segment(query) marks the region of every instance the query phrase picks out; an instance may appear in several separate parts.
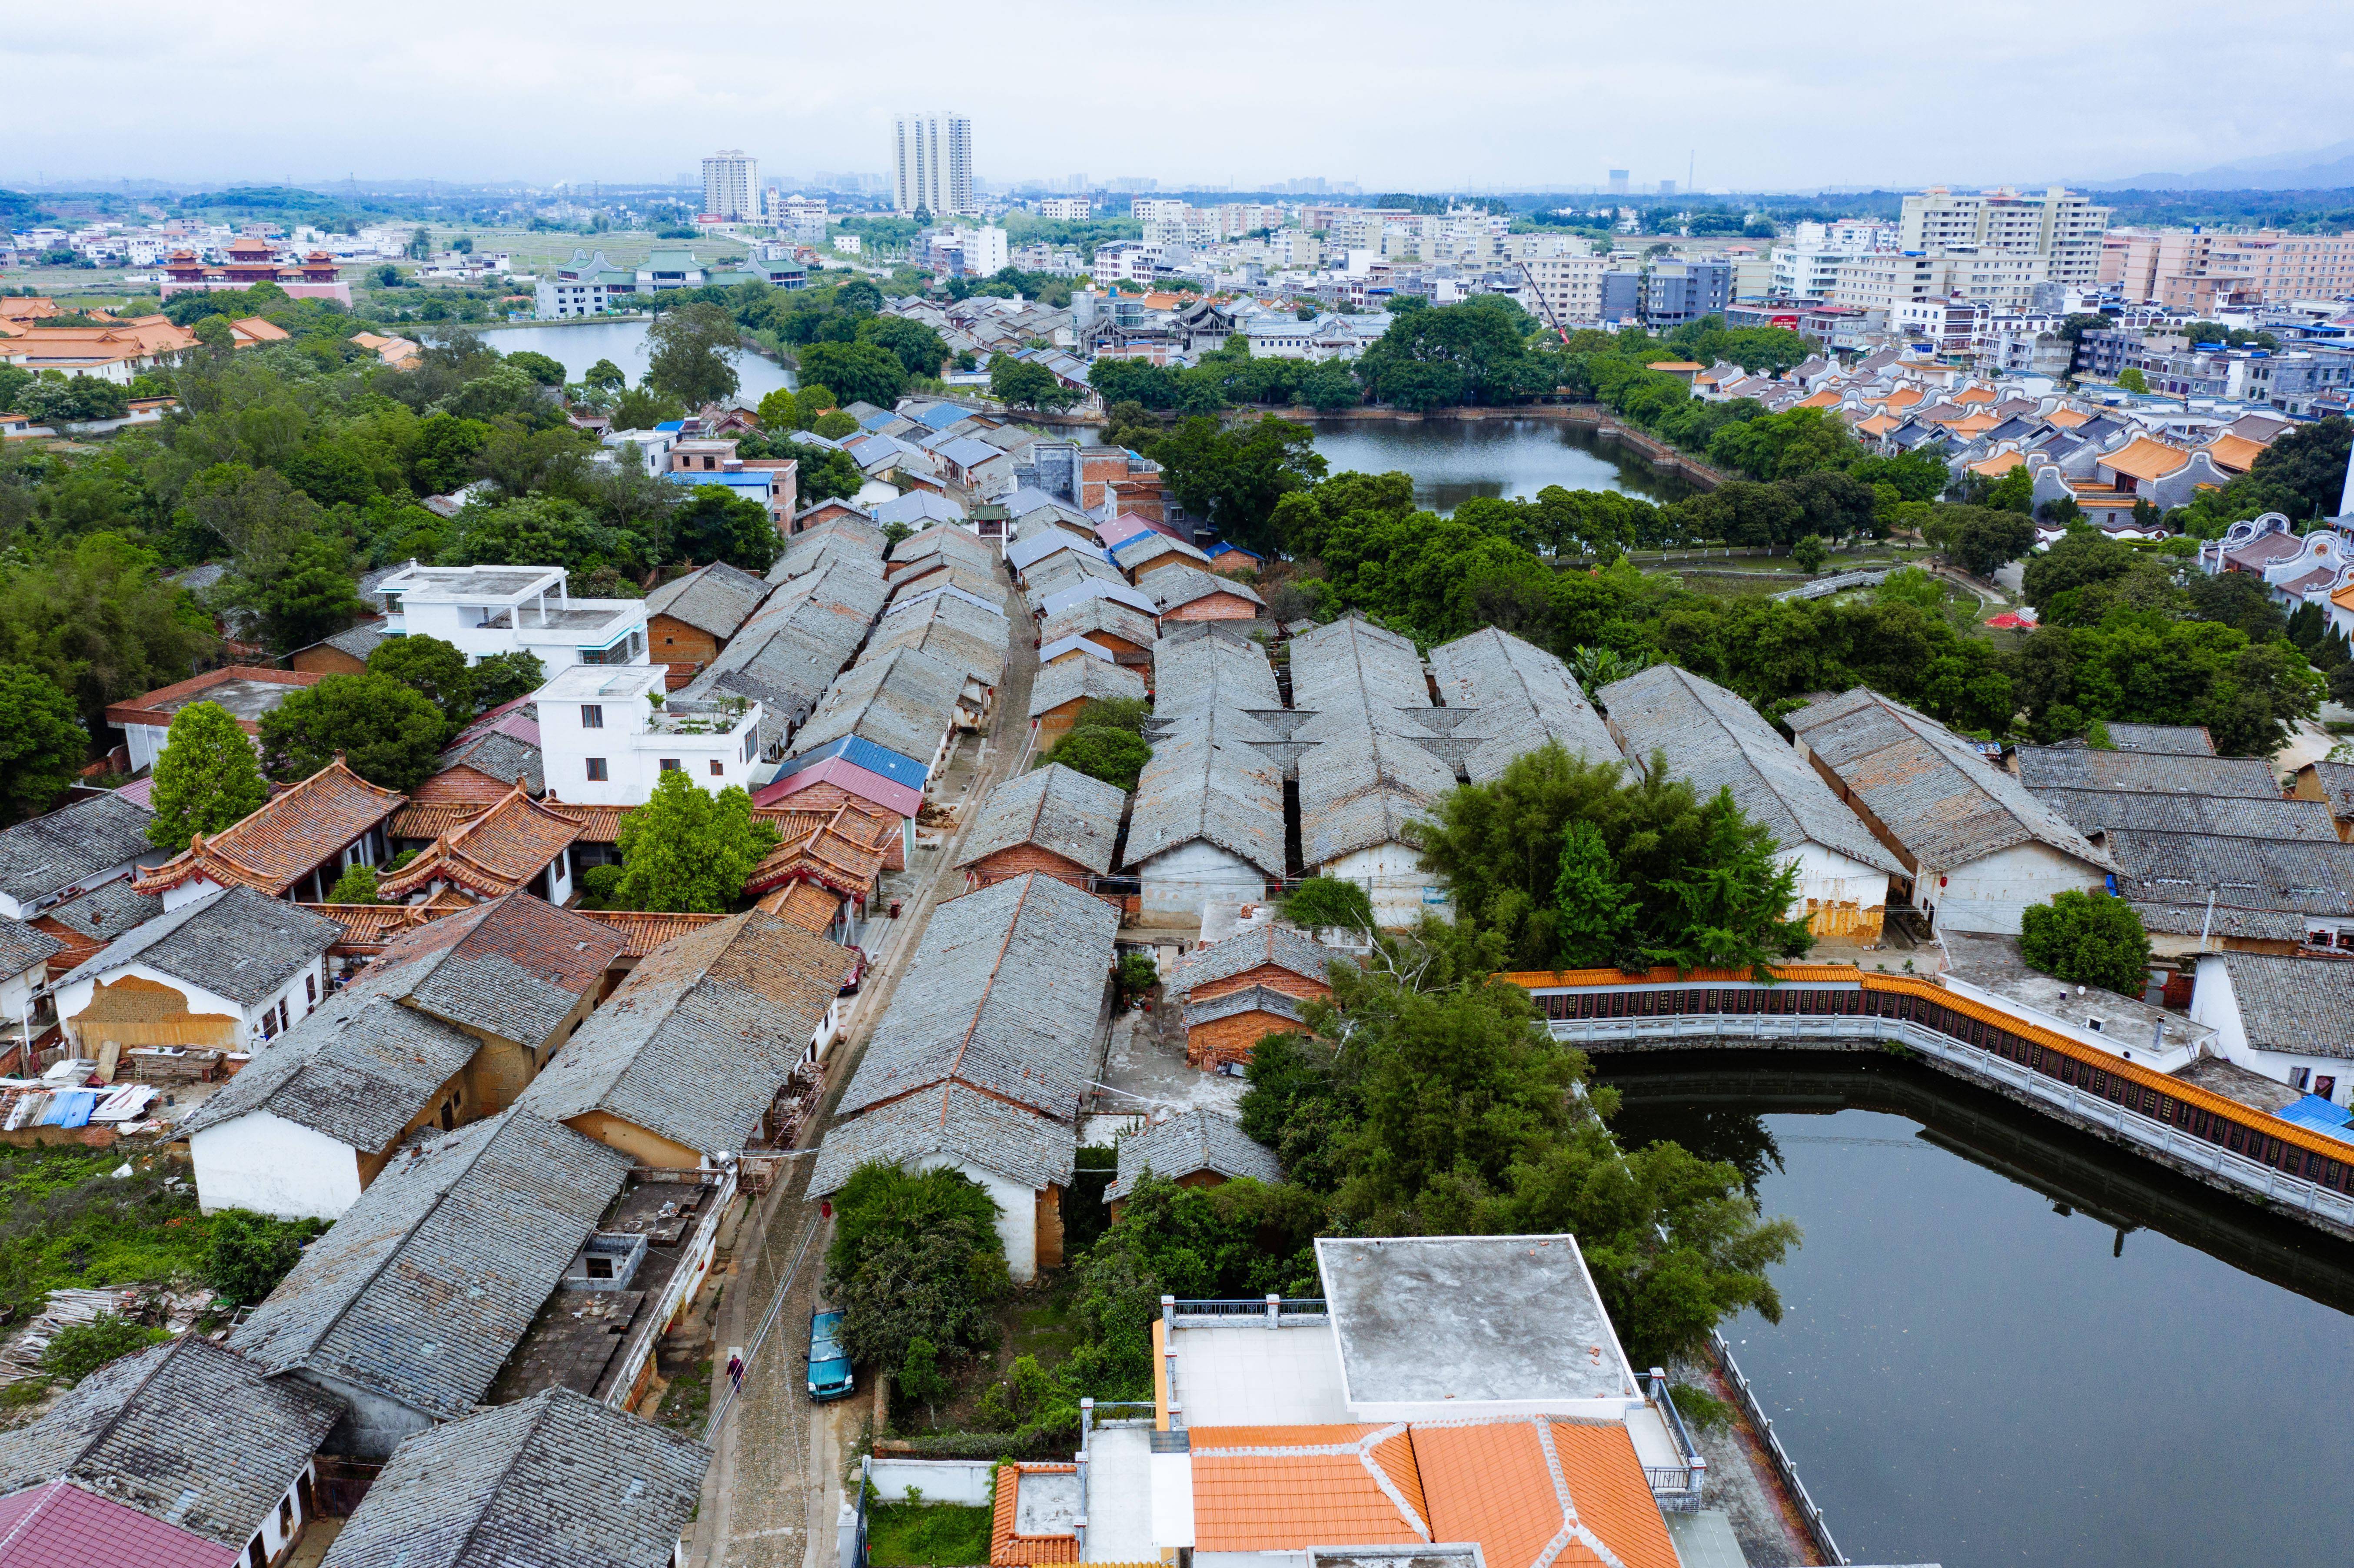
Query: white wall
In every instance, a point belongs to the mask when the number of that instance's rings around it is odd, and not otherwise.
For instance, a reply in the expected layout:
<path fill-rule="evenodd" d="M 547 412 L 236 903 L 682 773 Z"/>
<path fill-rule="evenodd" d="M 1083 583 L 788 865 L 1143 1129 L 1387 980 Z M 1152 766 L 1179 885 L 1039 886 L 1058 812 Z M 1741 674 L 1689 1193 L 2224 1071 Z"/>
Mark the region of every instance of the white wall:
<path fill-rule="evenodd" d="M 2233 1064 L 2285 1085 L 2296 1085 L 2296 1071 L 2306 1073 L 2305 1091 L 2320 1093 L 2319 1077 L 2334 1079 L 2327 1097 L 2340 1105 L 2354 1105 L 2354 1059 L 2260 1049 L 2249 1041 L 2228 969 L 2221 955 L 2201 956 L 2197 964 L 2193 994 L 2189 1012 L 2192 1020 L 2218 1030 L 2217 1052 Z"/>
<path fill-rule="evenodd" d="M 143 862 L 134 859 L 93 875 L 79 883 L 61 885 L 43 892 L 27 904 L 5 893 L 0 893 L 0 916 L 29 921 L 66 899 L 58 895 L 71 890 L 78 895 L 101 886 L 140 869 Z M 145 864 L 157 864 L 166 858 L 163 851 L 155 851 L 145 857 Z"/>
<path fill-rule="evenodd" d="M 313 1465 L 307 1460 L 298 1477 L 261 1521 L 255 1537 L 262 1545 L 265 1561 L 273 1561 L 299 1536 L 310 1516 L 303 1508 L 301 1494 L 301 1477 L 313 1474 Z M 281 1510 L 291 1506 L 291 1526 L 282 1532 L 280 1528 Z M 249 1556 L 242 1562 L 249 1563 L 250 1539 L 248 1543 Z"/>
<path fill-rule="evenodd" d="M 1416 926 L 1425 910 L 1445 916 L 1449 909 L 1444 880 L 1421 869 L 1419 850 L 1391 841 L 1329 861 L 1317 868 L 1319 874 L 1356 883 L 1367 889 L 1377 925 L 1386 929 Z"/>
<path fill-rule="evenodd" d="M 686 735 L 652 731 L 649 726 L 652 709 L 642 697 L 627 695 L 592 704 L 602 715 L 601 727 L 584 728 L 580 701 L 543 697 L 536 701 L 546 781 L 560 803 L 639 805 L 650 800 L 664 759 L 677 759 L 692 780 L 715 794 L 731 785 L 750 789 L 752 769 L 759 759 L 757 740 L 748 749 L 747 741 L 757 736 L 762 710 L 753 704 L 728 734 Z M 592 757 L 604 758 L 607 776 L 601 782 L 588 779 L 587 760 Z"/>
<path fill-rule="evenodd" d="M 994 1461 L 917 1459 L 876 1457 L 871 1463 L 869 1478 L 885 1501 L 906 1501 L 911 1486 L 920 1491 L 924 1503 L 984 1507 L 991 1502 Z"/>
<path fill-rule="evenodd" d="M 2098 868 L 2038 842 L 2029 841 L 1941 873 L 1925 866 L 1915 885 L 1914 904 L 1934 906 L 1934 924 L 1941 929 L 2017 936 L 2025 907 L 2049 901 L 2058 891 L 2103 889 L 2105 876 Z"/>
<path fill-rule="evenodd" d="M 943 1167 L 953 1169 L 982 1186 L 998 1206 L 997 1229 L 1002 1242 L 1012 1278 L 1016 1283 L 1027 1283 L 1036 1276 L 1036 1191 L 949 1154 L 938 1153 L 911 1162 L 907 1168 L 916 1172 Z"/>
<path fill-rule="evenodd" d="M 1205 902 L 1255 901 L 1264 897 L 1267 877 L 1259 868 L 1203 840 L 1194 840 L 1157 855 L 1140 867 L 1141 909 L 1145 914 L 1197 919 Z"/>
<path fill-rule="evenodd" d="M 324 954 L 288 976 L 270 996 L 249 1007 L 138 962 L 124 964 L 98 975 L 86 975 L 54 992 L 59 1022 L 69 1025 L 72 1019 L 89 1006 L 100 980 L 112 984 L 125 976 L 134 976 L 176 991 L 185 998 L 190 1013 L 226 1014 L 241 1019 L 242 1037 L 248 1046 L 263 1039 L 260 1024 L 263 1015 L 285 1001 L 290 1026 L 308 1014 L 326 993 L 327 969 Z M 304 986 L 306 976 L 313 982 L 311 989 Z"/>
<path fill-rule="evenodd" d="M 245 1208 L 287 1219 L 311 1217 L 332 1221 L 342 1217 L 362 1192 L 356 1150 L 325 1135 L 262 1110 L 195 1132 L 189 1142 L 200 1210 L 207 1214 L 227 1208 Z"/>
<path fill-rule="evenodd" d="M 1809 899 L 1820 905 L 1854 904 L 1860 912 L 1884 907 L 1888 898 L 1888 874 L 1818 843 L 1807 842 L 1794 854 L 1784 857 L 1786 864 L 1795 861 L 1798 871 L 1798 884 L 1788 913 L 1790 918 L 1804 917 Z"/>

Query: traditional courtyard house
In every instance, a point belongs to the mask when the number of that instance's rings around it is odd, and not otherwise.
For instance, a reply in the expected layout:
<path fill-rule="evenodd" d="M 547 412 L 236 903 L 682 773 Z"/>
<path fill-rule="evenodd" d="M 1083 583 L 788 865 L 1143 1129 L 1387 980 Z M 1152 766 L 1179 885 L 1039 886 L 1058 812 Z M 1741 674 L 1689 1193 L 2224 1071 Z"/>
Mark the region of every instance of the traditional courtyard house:
<path fill-rule="evenodd" d="M 2354 1104 L 2354 965 L 2339 959 L 2223 951 L 2199 956 L 2190 1016 L 2217 1031 L 2221 1054 L 2229 1060 L 2332 1107 L 2320 1117 L 2296 1115 L 2294 1104 L 2274 1113 L 2348 1138 L 2346 1107 Z"/>
<path fill-rule="evenodd" d="M 327 953 L 342 935 L 338 923 L 243 887 L 232 887 L 167 910 L 131 929 L 53 983 L 57 1016 L 78 1054 L 99 1062 L 103 1075 L 111 1075 L 122 1052 L 146 1046 L 242 1051 L 282 1033 L 318 1007 L 328 986 Z"/>
<path fill-rule="evenodd" d="M 123 731 L 133 773 L 150 771 L 164 747 L 171 721 L 183 708 L 207 701 L 222 707 L 258 745 L 260 717 L 281 705 L 292 694 L 316 684 L 324 673 L 231 665 L 212 670 L 107 708 L 106 723 Z"/>
<path fill-rule="evenodd" d="M 13 1071 L 25 1065 L 12 1062 L 14 1049 L 28 1044 L 34 1033 L 29 1022 L 35 996 L 45 987 L 51 961 L 66 951 L 66 943 L 43 930 L 7 916 L 0 916 L 0 1071 Z"/>
<path fill-rule="evenodd" d="M 187 1568 L 271 1568 L 292 1551 L 319 1510 L 315 1457 L 345 1410 L 340 1398 L 306 1384 L 270 1378 L 253 1361 L 203 1334 L 191 1332 L 112 1361 L 82 1379 L 40 1418 L 0 1436 L 0 1506 L 9 1562 Z"/>
<path fill-rule="evenodd" d="M 2103 890 L 2116 863 L 2010 775 L 1989 764 L 1967 743 L 1934 720 L 1865 688 L 1858 688 L 1787 715 L 1800 754 L 1901 864 L 1903 875 L 1890 878 L 1891 906 L 1906 904 L 1942 928 L 2016 936 L 2024 909 L 2067 889 Z"/>
<path fill-rule="evenodd" d="M 817 707 L 865 641 L 888 592 L 875 562 L 856 554 L 833 554 L 824 565 L 792 578 L 764 602 L 684 694 L 697 700 L 746 699 L 759 705 L 758 732 L 760 751 L 774 758 Z"/>
<path fill-rule="evenodd" d="M 707 667 L 771 590 L 773 584 L 724 562 L 715 562 L 655 588 L 646 599 L 647 631 L 651 657 L 670 669 L 670 690 L 684 686 L 702 669 Z"/>
<path fill-rule="evenodd" d="M 760 900 L 796 885 L 822 889 L 832 904 L 830 918 L 812 928 L 846 938 L 856 922 L 865 919 L 878 891 L 881 874 L 896 861 L 904 866 L 902 819 L 852 799 L 826 807 L 791 808 L 808 796 L 788 797 L 787 810 L 768 817 L 782 836 L 746 879 L 743 893 Z M 805 911 L 815 909 L 805 897 L 799 907 Z"/>
<path fill-rule="evenodd" d="M 1048 644 L 1074 636 L 1083 637 L 1110 652 L 1116 662 L 1126 664 L 1148 664 L 1159 637 L 1153 619 L 1127 606 L 1106 599 L 1088 599 L 1041 622 L 1039 632 L 1042 641 Z"/>
<path fill-rule="evenodd" d="M 1088 701 L 1145 700 L 1148 693 L 1143 676 L 1136 669 L 1100 659 L 1086 658 L 1055 662 L 1039 670 L 1034 679 L 1029 711 L 1038 750 L 1044 752 L 1072 728 Z"/>
<path fill-rule="evenodd" d="M 524 697 L 480 716 L 440 754 L 434 771 L 410 793 L 410 806 L 394 819 L 388 832 L 396 841 L 427 841 L 438 837 L 444 821 L 429 832 L 412 831 L 410 820 L 422 809 L 453 805 L 485 807 L 504 798 L 520 778 L 531 795 L 543 795 L 546 789 L 536 712 Z"/>
<path fill-rule="evenodd" d="M 1239 709 L 1215 708 L 1181 722 L 1152 742 L 1152 753 L 1139 779 L 1124 851 L 1127 867 L 1140 879 L 1140 912 L 1148 925 L 1183 926 L 1197 922 L 1205 902 L 1255 902 L 1287 874 L 1283 768 L 1259 748 L 1278 739 L 1274 732 Z"/>
<path fill-rule="evenodd" d="M 863 654 L 858 663 L 837 679 L 822 705 L 794 736 L 792 756 L 802 757 L 845 737 L 863 738 L 922 763 L 928 783 L 945 764 L 961 717 L 968 677 L 962 671 L 928 653 L 902 646 Z"/>
<path fill-rule="evenodd" d="M 965 680 L 957 702 L 959 726 L 977 729 L 985 727 L 993 710 L 995 694 L 1003 678 L 1011 626 L 1002 610 L 956 589 L 944 589 L 906 605 L 895 603 L 877 622 L 863 659 L 873 659 L 893 649 L 907 648 L 922 652 L 960 672 Z"/>
<path fill-rule="evenodd" d="M 781 763 L 769 782 L 754 794 L 756 806 L 826 811 L 851 801 L 911 824 L 922 804 L 926 765 L 863 737 L 847 736 Z M 903 861 L 885 863 L 890 870 L 904 866 Z M 904 826 L 904 836 L 912 837 L 912 826 Z"/>
<path fill-rule="evenodd" d="M 1180 567 L 1207 570 L 1210 560 L 1199 548 L 1167 535 L 1147 529 L 1121 541 L 1110 549 L 1111 556 L 1137 586 L 1151 592 L 1158 573 Z"/>
<path fill-rule="evenodd" d="M 1606 726 L 1561 660 L 1511 634 L 1490 628 L 1432 649 L 1429 665 L 1447 707 L 1476 710 L 1451 735 L 1472 741 L 1462 756 L 1468 777 L 1474 784 L 1492 781 L 1515 758 L 1556 741 L 1572 756 L 1592 762 L 1617 761 L 1617 751 Z"/>
<path fill-rule="evenodd" d="M 402 1441 L 327 1552 L 322 1568 L 674 1568 L 686 1558 L 683 1533 L 698 1507 L 711 1451 L 692 1438 L 641 1420 L 575 1391 L 555 1387 L 523 1401 L 466 1415 Z"/>
<path fill-rule="evenodd" d="M 113 791 L 78 800 L 45 815 L 34 817 L 0 831 L 0 916 L 29 922 L 164 858 L 145 837 L 153 812 Z"/>
<path fill-rule="evenodd" d="M 1656 755 L 1664 758 L 1667 777 L 1686 781 L 1703 802 L 1726 789 L 1747 819 L 1769 829 L 1785 864 L 1795 864 L 1799 874 L 1787 916 L 1805 919 L 1815 936 L 1876 947 L 1880 943 L 1891 875 L 1903 875 L 1903 868 L 1792 748 L 1739 696 L 1676 666 L 1659 665 L 1600 689 L 1609 725 L 1638 768 L 1648 771 Z"/>
<path fill-rule="evenodd" d="M 1179 621 L 1257 619 L 1265 614 L 1265 601 L 1253 588 L 1237 580 L 1216 576 L 1182 564 L 1157 571 L 1140 578 L 1140 590 L 1153 595 L 1161 618 Z"/>
<path fill-rule="evenodd" d="M 2325 802 L 2342 840 L 2354 840 L 2354 764 L 2318 761 L 2305 764 L 2296 770 L 2292 792 L 2297 800 Z"/>
<path fill-rule="evenodd" d="M 1209 1071 L 1246 1065 L 1258 1039 L 1270 1033 L 1306 1033 L 1302 1003 L 1330 997 L 1329 966 L 1345 957 L 1296 929 L 1268 922 L 1182 956 L 1164 982 L 1167 993 L 1185 1005 L 1188 1063 Z"/>
<path fill-rule="evenodd" d="M 1061 1198 L 1076 1160 L 1079 1103 L 1091 1077 L 1119 916 L 1106 903 L 1052 878 L 1034 873 L 939 904 L 840 1102 L 808 1184 L 812 1196 L 837 1192 L 861 1164 L 878 1160 L 915 1170 L 950 1166 L 981 1184 L 998 1205 L 998 1230 L 1013 1279 L 1025 1282 L 1063 1261 Z"/>
<path fill-rule="evenodd" d="M 321 903 L 345 869 L 357 864 L 379 865 L 388 858 L 385 828 L 408 797 L 370 783 L 352 772 L 340 757 L 325 768 L 265 802 L 251 814 L 214 835 L 196 835 L 186 849 L 134 878 L 135 891 L 160 895 L 167 911 L 227 887 L 249 888 L 270 897 Z"/>
<path fill-rule="evenodd" d="M 386 901 L 404 901 L 416 895 L 446 901 L 451 895 L 482 903 L 521 890 L 557 906 L 569 900 L 574 890 L 570 850 L 585 826 L 583 815 L 531 797 L 526 779 L 519 777 L 502 799 L 443 831 L 406 866 L 378 877 L 377 896 Z"/>
<path fill-rule="evenodd" d="M 930 569 L 940 560 L 958 563 L 981 575 L 993 577 L 999 556 L 996 548 L 980 539 L 967 525 L 962 507 L 938 497 L 914 496 L 898 504 L 902 509 L 923 512 L 930 523 L 891 547 L 885 559 L 885 576 L 894 581 L 920 569 Z M 877 510 L 877 522 L 919 522 L 915 516 L 893 517 L 888 507 Z M 907 504 L 921 502 L 920 507 Z"/>
<path fill-rule="evenodd" d="M 1034 872 L 1052 876 L 1083 889 L 1110 870 L 1127 795 L 1118 787 L 1058 764 L 1050 764 L 997 786 L 987 798 L 955 868 L 964 872 L 969 890 Z"/>
<path fill-rule="evenodd" d="M 328 1439 L 329 1451 L 363 1461 L 383 1461 L 412 1434 L 472 1414 L 627 1181 L 628 1157 L 519 1109 L 402 1150 L 331 1231 L 309 1246 L 289 1277 L 230 1333 L 229 1345 L 278 1378 L 300 1381 L 341 1397 L 349 1408 Z"/>
<path fill-rule="evenodd" d="M 135 892 L 128 877 L 116 877 L 63 902 L 53 904 L 29 922 L 35 928 L 62 943 L 62 949 L 48 964 L 49 976 L 59 976 L 98 954 L 116 938 L 164 912 L 161 898 Z"/>
<path fill-rule="evenodd" d="M 764 1121 L 796 1068 L 816 1059 L 820 1040 L 831 1037 L 840 991 L 856 961 L 853 953 L 771 915 L 750 910 L 693 931 L 644 958 L 525 1093 L 521 1109 L 573 1128 L 649 1169 L 728 1172 L 749 1141 L 766 1135 Z"/>
<path fill-rule="evenodd" d="M 200 1202 L 207 1211 L 240 1206 L 286 1216 L 337 1217 L 352 1207 L 410 1135 L 431 1126 L 445 1130 L 493 1115 L 514 1103 L 591 1011 L 624 944 L 608 927 L 525 895 L 516 895 L 438 918 L 394 937 L 373 961 L 312 1018 L 282 1037 L 186 1118 L 177 1130 L 187 1139 Z"/>
<path fill-rule="evenodd" d="M 1281 1181 L 1281 1167 L 1274 1153 L 1243 1133 L 1235 1119 L 1214 1110 L 1197 1108 L 1177 1112 L 1119 1139 L 1117 1176 L 1104 1194 L 1115 1222 L 1119 1218 L 1125 1202 L 1146 1174 L 1175 1181 L 1180 1187 L 1207 1189 L 1238 1178 L 1270 1183 Z"/>

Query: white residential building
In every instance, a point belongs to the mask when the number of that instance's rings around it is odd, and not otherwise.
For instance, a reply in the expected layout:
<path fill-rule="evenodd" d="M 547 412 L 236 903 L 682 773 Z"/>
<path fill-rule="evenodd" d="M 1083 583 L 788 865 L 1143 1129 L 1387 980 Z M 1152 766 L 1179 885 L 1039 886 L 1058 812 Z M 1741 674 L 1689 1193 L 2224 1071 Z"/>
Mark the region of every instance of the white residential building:
<path fill-rule="evenodd" d="M 1536 256 L 1522 260 L 1518 264 L 1528 289 L 1533 291 L 1534 298 L 1525 302 L 1534 307 L 1540 300 L 1564 325 L 1597 323 L 1603 316 L 1603 277 L 1611 269 L 1607 259 L 1588 254 Z M 1538 308 L 1532 312 L 1542 317 L 1545 311 Z"/>
<path fill-rule="evenodd" d="M 2031 308 L 2036 285 L 2048 281 L 2046 259 L 2034 255 L 1999 252 L 1925 252 L 1909 249 L 1901 252 L 1867 254 L 1840 264 L 1831 302 L 1865 310 L 1894 311 L 1901 305 L 1922 299 L 1957 297 L 2001 312 L 2023 312 Z"/>
<path fill-rule="evenodd" d="M 524 566 L 424 567 L 414 563 L 377 585 L 387 600 L 386 633 L 391 636 L 427 635 L 451 643 L 466 654 L 470 665 L 489 655 L 520 652 L 533 652 L 552 671 L 574 665 L 645 665 L 648 656 L 644 600 L 572 599 L 563 568 Z"/>
<path fill-rule="evenodd" d="M 960 115 L 926 111 L 900 113 L 893 122 L 893 175 L 896 210 L 905 216 L 923 209 L 938 217 L 977 211 L 973 196 L 970 120 Z"/>
<path fill-rule="evenodd" d="M 970 275 L 985 278 L 991 277 L 1010 264 L 1008 235 L 1002 228 L 992 225 L 957 230 L 964 272 Z"/>
<path fill-rule="evenodd" d="M 2053 186 L 2041 196 L 2023 195 L 2006 186 L 1967 194 L 1936 185 L 1903 200 L 1900 243 L 1905 251 L 1973 251 L 2043 260 L 2047 280 L 2065 286 L 2089 288 L 2098 282 L 2105 234 L 2112 208 L 2094 207 L 2087 197 Z"/>
<path fill-rule="evenodd" d="M 759 185 L 757 159 L 737 149 L 717 152 L 702 159 L 703 188 L 702 214 L 732 222 L 750 221 L 758 216 Z"/>
<path fill-rule="evenodd" d="M 1042 217 L 1055 221 L 1085 222 L 1090 217 L 1092 211 L 1092 201 L 1085 196 L 1045 198 L 1039 203 L 1038 210 Z"/>
<path fill-rule="evenodd" d="M 761 705 L 737 697 L 699 702 L 664 694 L 667 667 L 642 664 L 618 668 L 580 665 L 560 672 L 533 696 L 539 720 L 544 774 L 550 795 L 566 803 L 637 805 L 648 801 L 662 773 L 681 770 L 714 794 L 732 785 L 748 789 L 758 752 Z"/>

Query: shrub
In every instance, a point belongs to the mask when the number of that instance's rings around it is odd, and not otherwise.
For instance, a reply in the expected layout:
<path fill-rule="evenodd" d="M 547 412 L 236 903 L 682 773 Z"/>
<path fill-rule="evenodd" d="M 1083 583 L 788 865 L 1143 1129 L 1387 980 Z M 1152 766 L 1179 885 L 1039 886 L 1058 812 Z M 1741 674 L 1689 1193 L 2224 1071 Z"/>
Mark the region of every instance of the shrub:
<path fill-rule="evenodd" d="M 345 872 L 329 892 L 327 902 L 334 904 L 368 905 L 377 903 L 377 874 L 374 867 L 364 864 L 355 864 Z"/>
<path fill-rule="evenodd" d="M 1151 757 L 1151 749 L 1140 735 L 1127 728 L 1076 727 L 1065 735 L 1045 758 L 1113 785 L 1125 791 L 1134 791 L 1143 768 Z"/>
<path fill-rule="evenodd" d="M 303 1245 L 326 1229 L 323 1223 L 313 1219 L 288 1221 L 249 1211 L 229 1209 L 214 1215 L 212 1239 L 202 1268 L 204 1281 L 221 1296 L 244 1306 L 258 1303 L 274 1290 L 300 1260 Z"/>
<path fill-rule="evenodd" d="M 2147 986 L 2150 957 L 2148 938 L 2138 914 L 2126 901 L 2106 895 L 2070 889 L 2057 894 L 2048 905 L 2031 906 L 2023 911 L 2020 949 L 2024 961 L 2063 980 L 2098 986 L 2131 997 L 2139 997 Z"/>
<path fill-rule="evenodd" d="M 1344 879 L 1319 876 L 1307 878 L 1284 903 L 1285 917 L 1292 924 L 1304 929 L 1337 927 L 1356 930 L 1371 929 L 1374 923 L 1369 895 L 1363 885 Z"/>
<path fill-rule="evenodd" d="M 42 1355 L 40 1364 L 44 1372 L 72 1387 L 108 1362 L 168 1338 L 163 1330 L 149 1328 L 109 1313 L 102 1313 L 90 1323 L 69 1325 L 58 1331 Z"/>

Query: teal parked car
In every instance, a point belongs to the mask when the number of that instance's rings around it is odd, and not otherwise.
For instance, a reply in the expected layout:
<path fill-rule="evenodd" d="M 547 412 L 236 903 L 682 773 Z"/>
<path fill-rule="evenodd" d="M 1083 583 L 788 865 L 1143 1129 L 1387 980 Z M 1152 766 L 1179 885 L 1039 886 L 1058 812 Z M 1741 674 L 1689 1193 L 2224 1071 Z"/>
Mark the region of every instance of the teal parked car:
<path fill-rule="evenodd" d="M 807 1365 L 807 1388 L 811 1401 L 823 1403 L 845 1397 L 854 1392 L 854 1383 L 852 1361 L 836 1338 L 844 1314 L 838 1309 L 813 1313 L 811 1321 L 809 1345 L 805 1359 Z"/>

